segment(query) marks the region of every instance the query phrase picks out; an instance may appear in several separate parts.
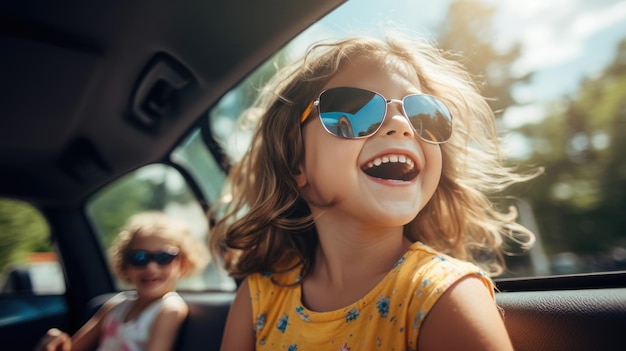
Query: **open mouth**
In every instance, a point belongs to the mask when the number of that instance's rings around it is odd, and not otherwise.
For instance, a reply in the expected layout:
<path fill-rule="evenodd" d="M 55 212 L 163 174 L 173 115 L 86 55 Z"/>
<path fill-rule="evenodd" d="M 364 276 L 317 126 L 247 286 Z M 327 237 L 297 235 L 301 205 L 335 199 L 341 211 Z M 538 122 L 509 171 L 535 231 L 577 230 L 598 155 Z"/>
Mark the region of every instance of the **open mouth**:
<path fill-rule="evenodd" d="M 401 181 L 409 181 L 414 179 L 418 176 L 419 172 L 415 165 L 415 161 L 404 155 L 398 155 L 392 154 L 375 158 L 375 159 L 367 163 L 362 169 L 369 176 L 381 179 Z"/>

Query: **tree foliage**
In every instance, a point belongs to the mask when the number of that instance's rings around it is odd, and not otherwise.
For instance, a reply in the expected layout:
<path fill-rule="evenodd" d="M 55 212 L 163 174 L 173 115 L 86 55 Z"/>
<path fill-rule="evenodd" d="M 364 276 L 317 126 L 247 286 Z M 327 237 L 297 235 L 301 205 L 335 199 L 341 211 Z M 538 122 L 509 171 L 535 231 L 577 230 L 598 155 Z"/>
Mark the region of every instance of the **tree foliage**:
<path fill-rule="evenodd" d="M 538 219 L 544 230 L 544 236 L 553 252 L 570 251 L 587 254 L 596 254 L 624 244 L 626 237 L 626 217 L 621 213 L 626 204 L 626 155 L 623 151 L 626 147 L 626 58 L 626 40 L 619 45 L 614 61 L 597 77 L 584 79 L 574 96 L 556 101 L 551 114 L 540 123 L 525 126 L 519 129 L 534 146 L 529 161 L 545 166 L 546 174 L 530 194 L 536 211 L 542 214 Z"/>
<path fill-rule="evenodd" d="M 29 252 L 46 251 L 51 251 L 51 247 L 48 241 L 50 232 L 46 221 L 37 209 L 26 203 L 12 199 L 0 198 L 0 273 L 8 265 L 14 263 L 24 262 Z"/>
<path fill-rule="evenodd" d="M 162 211 L 171 199 L 172 195 L 166 186 L 166 173 L 169 168 L 159 165 L 151 165 L 152 169 L 164 167 L 164 169 L 154 172 L 148 177 L 143 177 L 136 173 L 132 173 L 112 184 L 90 201 L 88 207 L 94 226 L 98 229 L 105 246 L 109 247 L 127 220 L 133 215 L 145 211 Z"/>
<path fill-rule="evenodd" d="M 587 257 L 587 270 L 615 269 L 615 262 L 609 252 L 617 247 L 626 247 L 626 217 L 622 213 L 626 205 L 626 147 L 626 39 L 618 46 L 614 60 L 598 75 L 582 81 L 575 94 L 554 100 L 545 119 L 535 124 L 526 124 L 514 131 L 524 137 L 532 151 L 528 158 L 516 162 L 545 167 L 545 174 L 527 185 L 511 190 L 516 194 L 523 194 L 526 200 L 531 203 L 539 225 L 539 235 L 548 253 L 573 252 Z M 517 103 L 511 93 L 514 84 L 527 81 L 533 73 L 519 77 L 513 76 L 511 68 L 521 52 L 519 43 L 510 43 L 507 48 L 496 48 L 492 22 L 497 9 L 497 3 L 489 2 L 456 0 L 451 3 L 446 19 L 439 28 L 438 41 L 443 49 L 461 54 L 463 64 L 473 73 L 496 114 Z"/>

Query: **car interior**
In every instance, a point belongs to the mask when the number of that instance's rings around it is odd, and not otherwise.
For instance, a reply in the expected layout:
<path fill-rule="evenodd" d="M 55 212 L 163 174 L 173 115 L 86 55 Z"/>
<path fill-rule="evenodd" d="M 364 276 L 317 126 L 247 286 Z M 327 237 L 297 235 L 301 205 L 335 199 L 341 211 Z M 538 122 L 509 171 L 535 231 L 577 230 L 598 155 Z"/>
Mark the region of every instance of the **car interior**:
<path fill-rule="evenodd" d="M 120 211 L 126 214 L 143 209 L 164 209 L 198 222 L 206 240 L 208 219 L 203 215 L 218 198 L 233 156 L 223 144 L 236 125 L 218 117 L 238 114 L 243 107 L 233 111 L 232 106 L 252 98 L 232 91 L 244 82 L 253 82 L 239 90 L 255 91 L 267 72 L 273 72 L 270 62 L 291 40 L 328 15 L 357 0 L 248 1 L 99 1 L 62 3 L 43 1 L 1 1 L 0 12 L 0 196 L 7 204 L 0 203 L 0 226 L 5 233 L 1 246 L 22 247 L 37 233 L 44 233 L 44 248 L 28 246 L 38 254 L 29 255 L 30 263 L 10 266 L 7 254 L 0 296 L 0 348 L 7 350 L 31 350 L 50 327 L 74 333 L 110 296 L 125 288 L 113 277 L 105 254 L 111 235 L 123 222 Z M 563 271 L 537 276 L 509 276 L 496 279 L 496 300 L 503 312 L 505 323 L 516 350 L 619 350 L 626 344 L 626 254 L 608 271 L 569 271 L 567 265 L 577 261 L 570 255 L 558 256 Z M 213 262 L 201 278 L 187 280 L 179 291 L 190 307 L 190 313 L 178 335 L 176 350 L 219 350 L 225 321 L 237 283 L 218 268 L 220 262 Z M 29 218 L 22 227 L 2 226 L 5 211 Z M 36 277 L 60 276 L 60 288 L 48 281 L 39 293 Z M 606 226 L 597 225 L 590 236 L 601 237 Z M 626 243 L 625 227 L 614 227 L 622 236 L 619 242 Z"/>

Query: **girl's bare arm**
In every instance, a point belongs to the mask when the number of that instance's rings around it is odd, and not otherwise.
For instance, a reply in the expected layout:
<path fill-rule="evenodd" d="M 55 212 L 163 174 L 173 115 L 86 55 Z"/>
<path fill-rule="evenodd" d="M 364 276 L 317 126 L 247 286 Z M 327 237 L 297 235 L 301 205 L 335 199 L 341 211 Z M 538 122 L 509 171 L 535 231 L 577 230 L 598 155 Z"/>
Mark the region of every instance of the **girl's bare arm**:
<path fill-rule="evenodd" d="M 104 317 L 115 304 L 110 301 L 98 310 L 94 316 L 87 321 L 75 334 L 70 337 L 67 333 L 61 331 L 55 328 L 49 330 L 39 343 L 35 350 L 40 351 L 80 351 L 93 349 L 97 345 L 102 329 L 102 321 Z"/>
<path fill-rule="evenodd" d="M 418 340 L 418 349 L 422 351 L 435 350 L 514 350 L 511 343 L 502 318 L 489 292 L 478 278 L 469 276 L 462 279 L 447 290 L 435 304 L 423 323 Z"/>
<path fill-rule="evenodd" d="M 163 305 L 151 328 L 148 346 L 148 351 L 169 351 L 173 349 L 178 335 L 179 330 L 188 314 L 189 309 L 187 305 L 184 301 L 176 299 L 165 300 Z"/>

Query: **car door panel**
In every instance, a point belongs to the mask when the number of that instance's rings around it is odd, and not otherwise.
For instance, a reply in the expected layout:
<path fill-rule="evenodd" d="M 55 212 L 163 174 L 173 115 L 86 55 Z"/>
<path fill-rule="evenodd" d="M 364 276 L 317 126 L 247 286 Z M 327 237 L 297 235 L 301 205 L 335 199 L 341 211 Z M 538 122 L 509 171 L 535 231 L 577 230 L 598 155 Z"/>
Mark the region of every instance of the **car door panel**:
<path fill-rule="evenodd" d="M 614 288 L 610 289 L 595 289 L 507 292 L 496 294 L 497 303 L 503 309 L 505 323 L 512 341 L 516 350 L 536 351 L 573 350 L 623 350 L 626 343 L 626 288 Z"/>

